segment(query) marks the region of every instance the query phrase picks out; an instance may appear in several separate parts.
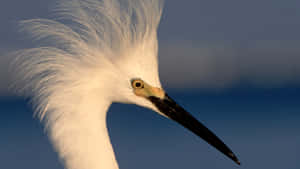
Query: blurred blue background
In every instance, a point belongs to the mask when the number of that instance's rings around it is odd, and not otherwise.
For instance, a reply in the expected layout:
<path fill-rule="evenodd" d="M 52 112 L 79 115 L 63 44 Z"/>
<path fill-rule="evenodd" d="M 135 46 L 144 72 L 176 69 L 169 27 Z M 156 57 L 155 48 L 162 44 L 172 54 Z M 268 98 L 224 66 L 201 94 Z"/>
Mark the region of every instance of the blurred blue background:
<path fill-rule="evenodd" d="M 299 133 L 300 127 L 300 108 L 298 102 L 300 98 L 300 89 L 295 87 L 271 89 L 245 88 L 241 87 L 221 91 L 193 90 L 187 90 L 179 91 L 169 90 L 169 94 L 214 132 L 235 152 L 243 164 L 239 167 L 218 151 L 190 132 L 169 119 L 164 118 L 149 110 L 132 105 L 113 104 L 108 114 L 108 123 L 110 134 L 120 168 L 128 169 L 139 168 L 149 169 L 158 168 L 201 168 L 222 169 L 227 168 L 254 169 L 263 169 L 267 168 L 278 169 L 286 168 L 291 169 L 298 169 L 300 165 L 299 159 L 300 153 L 300 137 Z M 32 119 L 32 112 L 24 100 L 11 98 L 2 98 L 0 104 L 2 115 L 0 120 L 1 128 L 0 152 L 1 168 L 11 169 L 28 168 L 41 168 L 45 169 L 62 168 L 62 166 L 48 141 L 38 120 Z"/>
<path fill-rule="evenodd" d="M 134 105 L 113 104 L 108 113 L 108 125 L 113 146 L 121 169 L 137 169 L 170 168 L 177 169 L 190 168 L 229 169 L 233 168 L 246 169 L 300 169 L 300 143 L 300 88 L 299 84 L 300 70 L 299 66 L 300 62 L 300 1 L 292 0 L 281 1 L 277 0 L 260 0 L 244 1 L 230 0 L 226 1 L 208 0 L 192 0 L 188 1 L 172 0 L 167 0 L 165 6 L 159 31 L 160 49 L 160 73 L 162 82 L 171 97 L 189 111 L 214 132 L 234 151 L 243 165 L 238 166 L 205 142 L 174 122 L 162 117 L 151 111 Z M 31 39 L 19 34 L 17 24 L 19 20 L 35 18 L 53 18 L 50 9 L 55 1 L 39 0 L 20 1 L 16 0 L 1 0 L 0 5 L 0 75 L 0 169 L 18 169 L 22 168 L 37 169 L 41 168 L 46 169 L 63 168 L 45 134 L 42 126 L 37 119 L 32 118 L 33 114 L 28 101 L 16 96 L 8 89 L 11 82 L 11 76 L 8 66 L 12 59 L 8 53 L 17 49 L 32 47 L 36 45 Z"/>

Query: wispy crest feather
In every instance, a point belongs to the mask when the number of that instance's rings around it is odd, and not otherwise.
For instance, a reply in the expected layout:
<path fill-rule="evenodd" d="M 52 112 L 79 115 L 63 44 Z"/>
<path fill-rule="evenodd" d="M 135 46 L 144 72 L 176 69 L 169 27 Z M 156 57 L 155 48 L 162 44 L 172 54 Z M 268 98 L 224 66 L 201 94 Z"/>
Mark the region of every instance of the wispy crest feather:
<path fill-rule="evenodd" d="M 100 1 L 96 0 L 61 0 L 55 9 L 58 18 L 54 20 L 42 19 L 34 19 L 21 22 L 22 29 L 30 33 L 34 39 L 42 44 L 35 48 L 22 50 L 17 52 L 17 58 L 14 64 L 16 75 L 16 86 L 22 95 L 26 95 L 30 97 L 41 120 L 46 118 L 47 122 L 50 123 L 54 121 L 65 113 L 71 113 L 70 106 L 63 100 L 70 99 L 76 99 L 73 97 L 80 97 L 85 89 L 84 83 L 90 82 L 86 74 L 90 70 L 103 64 L 103 59 L 112 60 L 124 54 L 128 48 L 132 49 L 137 45 L 141 45 L 150 41 L 156 41 L 156 33 L 162 10 L 162 0 L 104 0 Z M 77 100 L 67 100 L 71 104 L 76 104 Z"/>

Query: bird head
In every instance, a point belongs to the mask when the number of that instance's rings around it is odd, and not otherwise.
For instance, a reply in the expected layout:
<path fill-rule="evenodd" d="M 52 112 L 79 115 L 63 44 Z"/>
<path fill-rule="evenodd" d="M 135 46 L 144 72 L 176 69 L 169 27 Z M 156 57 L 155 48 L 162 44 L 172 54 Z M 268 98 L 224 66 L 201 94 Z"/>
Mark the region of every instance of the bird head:
<path fill-rule="evenodd" d="M 234 161 L 235 163 L 240 164 L 239 160 L 237 158 L 234 154 L 218 137 L 183 108 L 176 103 L 173 99 L 171 99 L 161 87 L 153 86 L 149 84 L 143 80 L 139 78 L 132 78 L 130 82 L 131 93 L 129 98 L 132 103 L 145 107 L 149 108 L 153 110 L 163 116 L 175 121 L 194 133 L 195 134 L 203 139 L 218 150 Z"/>

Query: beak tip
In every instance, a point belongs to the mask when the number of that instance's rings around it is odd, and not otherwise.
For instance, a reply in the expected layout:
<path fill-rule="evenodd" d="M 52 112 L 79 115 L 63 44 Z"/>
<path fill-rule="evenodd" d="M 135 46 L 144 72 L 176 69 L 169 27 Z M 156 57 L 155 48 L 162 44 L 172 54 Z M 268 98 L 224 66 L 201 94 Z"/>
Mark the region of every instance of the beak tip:
<path fill-rule="evenodd" d="M 238 159 L 233 153 L 229 153 L 230 158 L 236 163 L 236 164 L 241 165 L 240 161 Z"/>

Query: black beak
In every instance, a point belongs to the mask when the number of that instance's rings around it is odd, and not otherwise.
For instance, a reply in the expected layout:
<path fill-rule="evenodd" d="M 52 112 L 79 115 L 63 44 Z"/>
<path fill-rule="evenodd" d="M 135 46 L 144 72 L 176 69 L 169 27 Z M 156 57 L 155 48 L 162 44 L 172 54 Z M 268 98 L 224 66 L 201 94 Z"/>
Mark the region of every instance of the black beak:
<path fill-rule="evenodd" d="M 166 94 L 165 93 L 165 97 L 163 99 L 153 96 L 151 96 L 148 98 L 160 111 L 162 113 L 171 119 L 177 122 L 185 127 L 203 139 L 218 150 L 220 151 L 239 165 L 241 165 L 239 161 L 232 151 L 212 132 L 201 123 L 198 121 L 189 113 L 181 107 L 173 100 Z"/>

